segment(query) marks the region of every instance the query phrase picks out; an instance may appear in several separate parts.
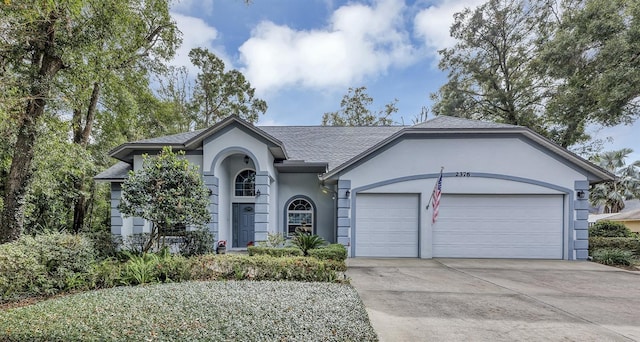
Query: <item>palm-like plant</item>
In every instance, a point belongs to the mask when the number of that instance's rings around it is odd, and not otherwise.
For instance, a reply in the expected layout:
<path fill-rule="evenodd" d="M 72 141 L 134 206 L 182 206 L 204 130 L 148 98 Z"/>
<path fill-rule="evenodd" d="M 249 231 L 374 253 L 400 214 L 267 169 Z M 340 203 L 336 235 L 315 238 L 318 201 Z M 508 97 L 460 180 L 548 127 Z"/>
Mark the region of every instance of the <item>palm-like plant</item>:
<path fill-rule="evenodd" d="M 600 206 L 604 206 L 604 213 L 615 213 L 624 209 L 624 201 L 636 198 L 640 198 L 640 160 L 627 165 L 625 159 L 634 151 L 628 148 L 625 148 L 620 150 L 607 152 L 597 155 L 592 159 L 595 163 L 613 173 L 617 176 L 616 180 L 593 185 L 590 192 L 590 200 L 593 205 Z"/>
<path fill-rule="evenodd" d="M 307 233 L 303 231 L 296 231 L 296 233 L 292 240 L 292 243 L 301 250 L 305 256 L 308 256 L 308 250 L 317 248 L 326 244 L 326 241 L 321 237 L 317 235 Z"/>

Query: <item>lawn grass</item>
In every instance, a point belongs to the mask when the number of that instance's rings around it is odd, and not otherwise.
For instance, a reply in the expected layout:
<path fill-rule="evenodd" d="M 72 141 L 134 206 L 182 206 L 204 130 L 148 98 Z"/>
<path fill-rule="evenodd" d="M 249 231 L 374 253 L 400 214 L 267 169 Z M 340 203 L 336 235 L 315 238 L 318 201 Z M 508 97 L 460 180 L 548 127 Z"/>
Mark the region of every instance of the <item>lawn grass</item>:
<path fill-rule="evenodd" d="M 377 341 L 377 337 L 370 324 L 365 310 L 356 292 L 350 285 L 325 283 L 256 281 L 215 281 L 160 284 L 146 286 L 114 288 L 77 294 L 45 301 L 30 306 L 0 311 L 0 341 L 174 341 L 178 340 L 201 341 Z"/>

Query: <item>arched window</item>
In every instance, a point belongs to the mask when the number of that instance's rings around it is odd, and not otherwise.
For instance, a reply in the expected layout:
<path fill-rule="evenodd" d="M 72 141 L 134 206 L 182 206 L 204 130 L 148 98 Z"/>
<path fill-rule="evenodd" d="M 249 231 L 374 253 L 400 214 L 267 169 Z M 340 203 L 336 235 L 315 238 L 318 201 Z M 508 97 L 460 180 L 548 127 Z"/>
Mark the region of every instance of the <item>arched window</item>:
<path fill-rule="evenodd" d="M 236 176 L 235 183 L 235 196 L 255 196 L 255 171 L 253 170 L 247 169 L 242 171 Z"/>
<path fill-rule="evenodd" d="M 315 231 L 314 222 L 314 209 L 312 204 L 307 200 L 303 198 L 294 198 L 287 207 L 287 234 L 290 236 L 295 233 L 299 229 L 313 235 Z"/>

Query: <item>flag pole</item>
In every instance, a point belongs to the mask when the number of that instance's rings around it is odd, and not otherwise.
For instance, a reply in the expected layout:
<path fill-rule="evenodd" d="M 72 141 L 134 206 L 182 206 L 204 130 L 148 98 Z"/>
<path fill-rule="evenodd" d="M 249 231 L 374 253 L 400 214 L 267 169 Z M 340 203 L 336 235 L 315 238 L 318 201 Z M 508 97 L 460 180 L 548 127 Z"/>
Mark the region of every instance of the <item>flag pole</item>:
<path fill-rule="evenodd" d="M 426 208 L 428 210 L 432 201 L 433 197 L 434 192 L 435 193 L 437 185 L 437 180 L 435 185 L 433 191 L 432 189 L 432 193 L 430 197 L 427 205 Z M 438 180 L 442 175 L 444 168 L 444 166 L 441 166 L 440 177 L 439 175 Z"/>

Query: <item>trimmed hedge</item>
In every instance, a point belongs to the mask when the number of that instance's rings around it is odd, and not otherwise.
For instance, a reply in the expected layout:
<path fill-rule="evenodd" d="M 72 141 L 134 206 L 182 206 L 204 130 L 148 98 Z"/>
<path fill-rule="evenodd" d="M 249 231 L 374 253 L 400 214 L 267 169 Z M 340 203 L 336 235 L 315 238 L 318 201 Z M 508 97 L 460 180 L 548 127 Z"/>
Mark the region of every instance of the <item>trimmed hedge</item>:
<path fill-rule="evenodd" d="M 614 237 L 589 237 L 589 251 L 592 256 L 597 249 L 609 248 L 613 248 L 625 250 L 629 251 L 636 256 L 640 256 L 640 239 L 636 238 Z"/>
<path fill-rule="evenodd" d="M 345 247 L 341 244 L 332 244 L 325 247 L 314 249 L 308 251 L 309 256 L 314 257 L 321 260 L 331 260 L 342 261 L 346 260 L 347 256 L 347 251 Z"/>
<path fill-rule="evenodd" d="M 278 248 L 270 247 L 252 246 L 248 246 L 247 250 L 250 256 L 264 255 L 268 255 L 274 257 L 290 257 L 303 256 L 303 251 L 296 247 L 288 247 Z"/>
<path fill-rule="evenodd" d="M 622 223 L 611 221 L 603 220 L 595 223 L 593 226 L 589 227 L 589 237 L 608 237 L 610 238 L 615 237 L 631 237 L 632 232 Z"/>
<path fill-rule="evenodd" d="M 282 280 L 302 281 L 335 282 L 341 282 L 345 280 L 346 263 L 328 260 L 325 261 L 306 257 L 274 257 L 266 255 L 228 255 L 206 255 L 192 259 L 192 266 L 191 273 L 192 279 L 205 280 Z"/>
<path fill-rule="evenodd" d="M 82 283 L 90 271 L 95 260 L 95 251 L 91 240 L 83 236 L 57 233 L 38 235 L 34 237 L 24 236 L 17 241 L 0 245 L 0 297 L 2 301 L 18 299 L 23 297 L 54 294 L 69 289 L 76 288 L 77 283 Z"/>

